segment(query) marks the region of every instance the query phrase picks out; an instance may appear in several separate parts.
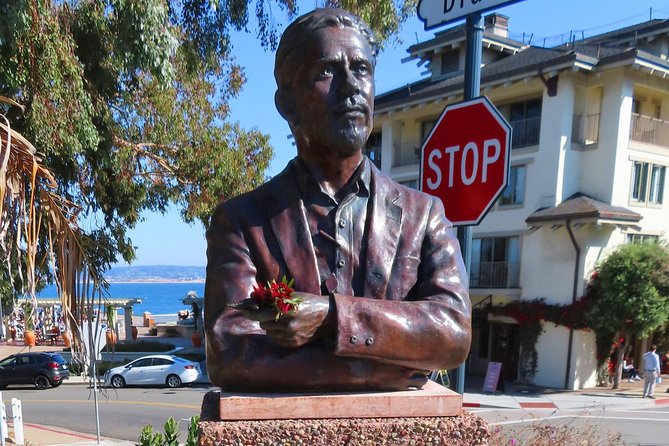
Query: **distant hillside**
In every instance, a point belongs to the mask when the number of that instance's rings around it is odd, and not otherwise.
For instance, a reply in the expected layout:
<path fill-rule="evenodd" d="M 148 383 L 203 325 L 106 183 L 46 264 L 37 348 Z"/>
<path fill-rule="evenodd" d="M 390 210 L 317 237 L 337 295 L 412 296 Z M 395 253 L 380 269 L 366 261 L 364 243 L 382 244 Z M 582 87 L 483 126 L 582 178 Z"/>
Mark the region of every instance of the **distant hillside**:
<path fill-rule="evenodd" d="M 195 282 L 204 281 L 205 277 L 205 266 L 184 266 L 162 265 L 155 265 L 153 266 L 141 266 L 113 267 L 105 273 L 106 280 L 110 282 Z"/>

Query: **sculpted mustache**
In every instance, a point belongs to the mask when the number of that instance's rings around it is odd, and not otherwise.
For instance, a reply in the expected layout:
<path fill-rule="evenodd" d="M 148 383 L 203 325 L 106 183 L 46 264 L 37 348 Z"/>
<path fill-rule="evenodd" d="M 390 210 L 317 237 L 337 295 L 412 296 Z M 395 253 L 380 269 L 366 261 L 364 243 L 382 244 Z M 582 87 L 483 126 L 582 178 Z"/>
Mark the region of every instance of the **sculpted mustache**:
<path fill-rule="evenodd" d="M 340 111 L 344 111 L 352 109 L 356 109 L 367 110 L 368 106 L 364 98 L 359 96 L 355 96 L 346 99 L 342 102 L 337 105 L 336 110 Z"/>

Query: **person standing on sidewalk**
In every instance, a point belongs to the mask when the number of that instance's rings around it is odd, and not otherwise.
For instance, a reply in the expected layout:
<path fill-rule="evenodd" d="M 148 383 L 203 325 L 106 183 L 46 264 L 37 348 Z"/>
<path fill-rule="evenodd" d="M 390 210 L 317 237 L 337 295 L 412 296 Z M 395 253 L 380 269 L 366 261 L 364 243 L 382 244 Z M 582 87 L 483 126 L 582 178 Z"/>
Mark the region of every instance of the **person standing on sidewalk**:
<path fill-rule="evenodd" d="M 660 366 L 659 357 L 656 352 L 656 345 L 652 344 L 648 352 L 644 354 L 644 361 L 645 375 L 643 398 L 647 397 L 652 399 L 656 399 L 653 395 L 656 382 L 656 377 L 660 376 Z"/>

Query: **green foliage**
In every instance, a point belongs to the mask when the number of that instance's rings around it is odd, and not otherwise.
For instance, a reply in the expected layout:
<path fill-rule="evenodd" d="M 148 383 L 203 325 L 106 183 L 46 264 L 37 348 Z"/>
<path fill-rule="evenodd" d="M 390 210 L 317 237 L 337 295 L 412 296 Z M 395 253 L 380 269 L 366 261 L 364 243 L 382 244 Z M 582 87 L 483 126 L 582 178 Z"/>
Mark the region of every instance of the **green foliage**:
<path fill-rule="evenodd" d="M 615 335 L 636 333 L 641 338 L 646 337 L 665 325 L 669 319 L 669 252 L 665 246 L 655 243 L 642 243 L 621 245 L 597 266 L 588 291 L 589 307 L 587 314 L 593 328 L 611 343 Z"/>
<path fill-rule="evenodd" d="M 199 432 L 198 423 L 200 419 L 199 415 L 194 415 L 196 416 L 191 417 L 189 422 L 187 439 L 184 446 L 198 446 L 198 440 Z"/>
<path fill-rule="evenodd" d="M 109 329 L 113 330 L 115 325 L 115 318 L 116 312 L 113 306 L 109 304 L 108 304 L 106 305 L 105 306 L 105 313 L 107 324 Z"/>
<path fill-rule="evenodd" d="M 164 423 L 164 437 L 163 444 L 166 446 L 179 446 L 178 441 L 178 436 L 179 434 L 176 421 L 171 417 Z"/>
<path fill-rule="evenodd" d="M 520 325 L 518 331 L 518 336 L 520 348 L 519 360 L 520 370 L 519 382 L 526 384 L 532 384 L 538 368 L 538 353 L 536 347 L 538 339 L 543 330 L 542 324 L 539 322 Z"/>
<path fill-rule="evenodd" d="M 138 442 L 138 446 L 179 446 L 178 439 L 180 433 L 178 427 L 177 423 L 171 416 L 165 423 L 163 427 L 165 433 L 153 432 L 153 427 L 149 424 L 142 429 Z M 186 442 L 183 446 L 196 446 L 198 443 L 198 437 L 199 431 L 198 427 L 199 415 L 194 415 L 189 422 Z"/>
<path fill-rule="evenodd" d="M 153 427 L 150 425 L 146 425 L 142 430 L 138 439 L 138 446 L 163 446 L 163 438 L 162 434 L 157 432 L 153 433 Z"/>
<path fill-rule="evenodd" d="M 205 360 L 207 356 L 203 353 L 193 352 L 177 352 L 172 355 L 174 355 L 193 362 L 201 362 Z"/>
<path fill-rule="evenodd" d="M 33 302 L 26 301 L 21 304 L 24 314 L 24 322 L 26 331 L 33 331 L 35 327 L 34 324 L 34 316 L 35 318 Z"/>
<path fill-rule="evenodd" d="M 229 101 L 239 93 L 245 81 L 244 72 L 231 55 L 230 30 L 247 30 L 250 14 L 255 14 L 258 38 L 265 48 L 275 48 L 281 23 L 277 22 L 277 8 L 290 20 L 298 13 L 295 0 L 184 0 L 176 3 L 163 0 L 98 0 L 76 1 L 17 0 L 0 3 L 0 94 L 22 105 L 0 104 L 0 112 L 7 117 L 12 128 L 30 140 L 41 153 L 42 160 L 58 181 L 56 192 L 73 204 L 73 218 L 87 224 L 82 246 L 92 260 L 91 269 L 101 272 L 121 259 L 132 262 L 136 249 L 126 232 L 140 221 L 145 210 L 164 212 L 172 203 L 177 205 L 185 221 L 206 224 L 212 209 L 221 201 L 261 185 L 272 154 L 268 135 L 231 123 Z M 391 38 L 416 5 L 415 0 L 369 2 L 360 0 L 328 0 L 322 4 L 347 8 L 368 20 L 382 42 Z M 38 263 L 40 281 L 49 280 L 48 262 Z M 45 243 L 40 244 L 40 258 L 46 259 Z"/>
<path fill-rule="evenodd" d="M 374 31 L 378 40 L 383 43 L 392 39 L 397 33 L 401 26 L 410 15 L 416 13 L 417 0 L 410 0 L 398 1 L 390 0 L 382 1 L 354 0 L 328 0 L 325 5 L 339 7 L 353 11 L 366 21 Z"/>
<path fill-rule="evenodd" d="M 175 344 L 153 341 L 136 341 L 134 342 L 121 342 L 116 344 L 115 349 L 117 353 L 124 352 L 164 352 L 172 350 L 175 348 Z"/>

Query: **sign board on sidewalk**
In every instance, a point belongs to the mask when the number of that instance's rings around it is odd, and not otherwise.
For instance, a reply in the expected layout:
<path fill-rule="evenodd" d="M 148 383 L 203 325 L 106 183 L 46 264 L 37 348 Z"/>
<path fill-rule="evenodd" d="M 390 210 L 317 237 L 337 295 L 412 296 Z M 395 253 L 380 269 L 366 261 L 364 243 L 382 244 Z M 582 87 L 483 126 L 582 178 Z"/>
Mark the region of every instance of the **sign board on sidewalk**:
<path fill-rule="evenodd" d="M 444 206 L 446 216 L 455 226 L 474 225 L 479 223 L 503 190 L 507 183 L 511 145 L 512 128 L 490 101 L 485 97 L 479 97 L 468 101 L 448 105 L 422 146 L 421 161 L 420 190 L 441 199 Z"/>
<path fill-rule="evenodd" d="M 438 26 L 450 23 L 474 13 L 480 13 L 492 9 L 504 6 L 521 1 L 522 0 L 420 0 L 418 6 L 418 18 L 424 22 L 424 28 L 428 30 Z"/>
<path fill-rule="evenodd" d="M 489 362 L 488 365 L 484 383 L 483 388 L 483 392 L 488 392 L 493 393 L 496 391 L 498 383 L 500 376 L 502 364 L 501 362 Z"/>

